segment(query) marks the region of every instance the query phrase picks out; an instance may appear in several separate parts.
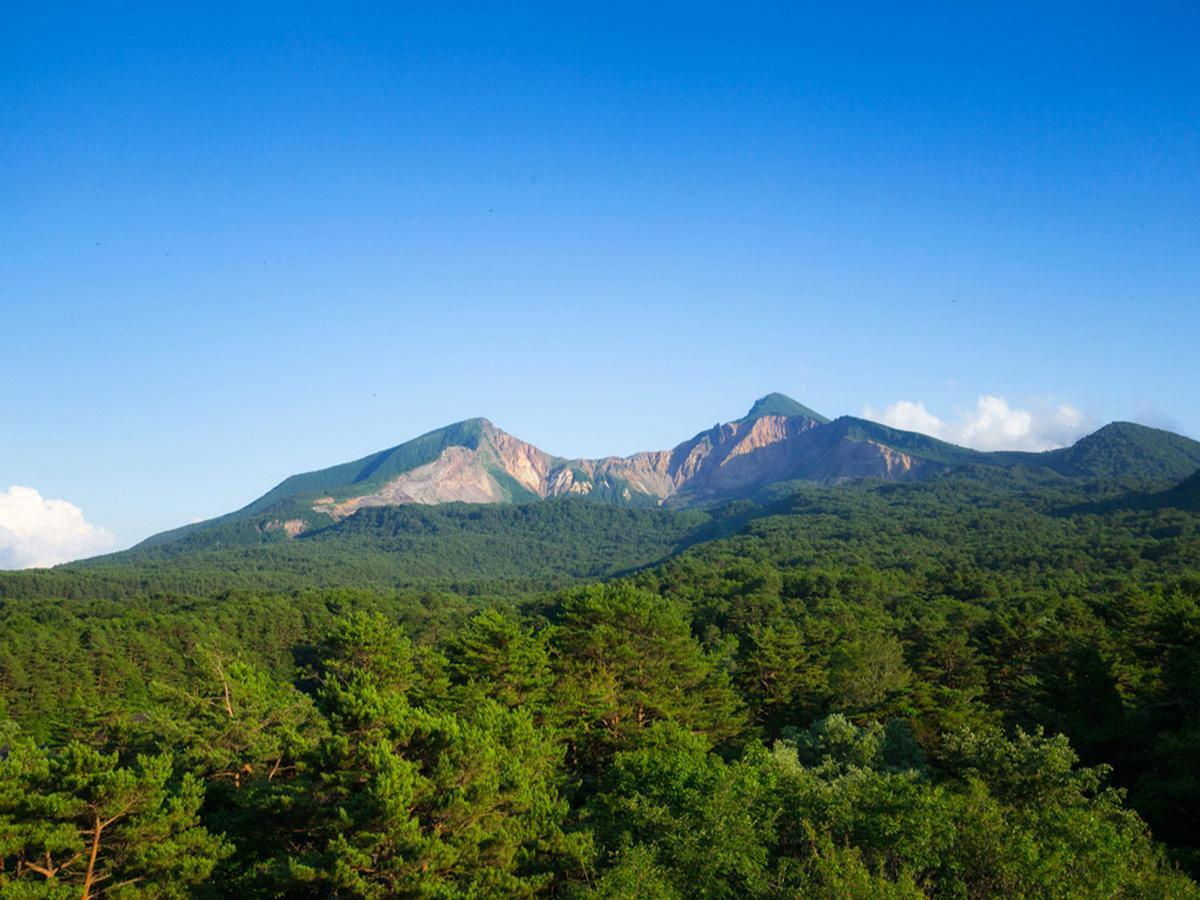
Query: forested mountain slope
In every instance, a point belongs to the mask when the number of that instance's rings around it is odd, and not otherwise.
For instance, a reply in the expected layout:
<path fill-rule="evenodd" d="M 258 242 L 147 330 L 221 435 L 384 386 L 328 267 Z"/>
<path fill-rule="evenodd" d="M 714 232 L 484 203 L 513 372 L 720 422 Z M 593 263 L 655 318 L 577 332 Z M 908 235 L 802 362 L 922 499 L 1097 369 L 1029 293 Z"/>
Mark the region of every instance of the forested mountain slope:
<path fill-rule="evenodd" d="M 195 594 L 244 589 L 285 591 L 342 587 L 385 589 L 420 587 L 477 594 L 553 589 L 588 579 L 609 577 L 665 559 L 691 543 L 729 531 L 724 512 L 624 508 L 600 503 L 557 500 L 516 505 L 472 505 L 406 506 L 363 509 L 353 516 L 290 540 L 255 543 L 237 541 L 235 531 L 245 523 L 226 523 L 234 537 L 217 541 L 211 534 L 188 535 L 170 544 L 156 545 L 55 569 L 0 573 L 0 596 L 117 597 L 168 591 Z"/>

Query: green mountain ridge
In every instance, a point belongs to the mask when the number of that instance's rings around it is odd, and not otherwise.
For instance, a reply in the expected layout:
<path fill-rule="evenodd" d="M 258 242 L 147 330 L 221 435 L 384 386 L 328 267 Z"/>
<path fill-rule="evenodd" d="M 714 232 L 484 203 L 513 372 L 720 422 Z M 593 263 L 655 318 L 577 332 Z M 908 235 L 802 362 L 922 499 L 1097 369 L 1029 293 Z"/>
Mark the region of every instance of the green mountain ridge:
<path fill-rule="evenodd" d="M 244 507 L 222 517 L 157 534 L 135 547 L 135 551 L 171 545 L 180 553 L 210 547 L 271 543 L 326 529 L 366 508 L 458 502 L 517 504 L 557 498 L 582 499 L 629 507 L 704 508 L 751 496 L 776 483 L 811 482 L 830 484 L 853 480 L 918 481 L 966 467 L 1039 469 L 1061 477 L 1138 481 L 1163 487 L 1200 469 L 1200 442 L 1172 433 L 1127 422 L 1113 422 L 1068 447 L 1042 452 L 982 452 L 850 415 L 831 420 L 782 394 L 772 393 L 755 402 L 745 417 L 700 433 L 671 450 L 640 453 L 629 457 L 569 460 L 545 452 L 506 433 L 484 418 L 464 420 L 354 461 L 290 477 Z"/>
<path fill-rule="evenodd" d="M 1114 422 L 1081 439 L 1072 446 L 1050 451 L 1045 454 L 1046 466 L 1066 476 L 1114 478 L 1130 476 L 1160 481 L 1177 481 L 1200 466 L 1200 443 L 1178 434 L 1129 422 Z"/>

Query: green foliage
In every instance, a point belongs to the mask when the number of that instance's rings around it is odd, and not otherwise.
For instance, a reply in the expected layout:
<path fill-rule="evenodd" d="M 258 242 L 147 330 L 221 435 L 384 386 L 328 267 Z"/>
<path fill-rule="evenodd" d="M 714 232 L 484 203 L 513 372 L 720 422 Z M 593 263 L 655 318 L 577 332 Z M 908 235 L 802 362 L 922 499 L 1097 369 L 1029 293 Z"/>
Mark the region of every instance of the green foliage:
<path fill-rule="evenodd" d="M 915 485 L 793 486 L 703 513 L 625 510 L 567 501 L 519 507 L 371 510 L 322 536 L 197 554 L 148 551 L 139 565 L 90 565 L 0 579 L 0 896 L 80 896 L 94 808 L 137 794 L 130 811 L 102 830 L 96 893 L 161 896 L 343 896 L 1194 897 L 1200 838 L 1200 516 L 1184 507 L 1129 502 L 1152 487 L 1144 481 L 1076 481 L 1033 467 L 1008 471 L 989 465 Z M 618 580 L 535 594 L 525 588 L 567 583 L 625 552 L 669 559 Z M 394 589 L 402 574 L 414 584 L 427 577 L 477 594 Z"/>
<path fill-rule="evenodd" d="M 205 648 L 198 653 L 200 676 L 188 686 L 159 682 L 152 684 L 149 713 L 130 726 L 130 741 L 142 740 L 161 749 L 180 748 L 179 766 L 199 777 L 241 789 L 262 778 L 268 781 L 292 771 L 299 756 L 306 750 L 318 726 L 313 700 L 290 685 L 276 680 L 260 668 L 244 661 L 227 659 L 219 652 Z"/>
<path fill-rule="evenodd" d="M 795 722 L 808 720 L 829 694 L 829 672 L 821 659 L 812 639 L 797 622 L 779 617 L 774 625 L 751 625 L 740 641 L 740 656 L 736 670 L 736 682 L 752 711 L 756 723 L 767 733 L 778 734 L 782 728 Z"/>
<path fill-rule="evenodd" d="M 493 895 L 522 896 L 532 894 L 550 878 L 540 854 L 563 852 L 568 845 L 559 825 L 567 810 L 554 785 L 562 750 L 536 728 L 528 712 L 508 710 L 489 700 L 460 715 L 412 703 L 415 673 L 410 642 L 380 618 L 359 615 L 343 623 L 326 642 L 319 701 L 332 733 L 316 749 L 308 776 L 309 822 L 304 832 L 311 848 L 293 857 L 292 875 L 318 892 L 336 891 L 364 897 L 420 894 L 430 896 Z"/>
<path fill-rule="evenodd" d="M 231 847 L 197 823 L 204 790 L 200 782 L 187 774 L 176 781 L 170 755 L 140 756 L 130 765 L 120 765 L 117 754 L 102 754 L 75 741 L 52 753 L 23 738 L 10 745 L 0 764 L 0 896 L 45 897 L 187 897 L 191 886 L 204 882 Z"/>
<path fill-rule="evenodd" d="M 636 844 L 653 847 L 657 864 L 671 874 L 671 883 L 681 896 L 714 897 L 762 895 L 770 885 L 769 852 L 777 811 L 769 798 L 775 787 L 769 771 L 757 763 L 756 756 L 729 765 L 710 752 L 706 741 L 667 721 L 652 725 L 638 749 L 617 753 L 590 805 L 590 817 L 603 844 L 622 848 Z"/>
<path fill-rule="evenodd" d="M 925 756 L 906 722 L 900 719 L 889 719 L 882 723 L 875 721 L 859 727 L 840 713 L 821 718 L 805 730 L 784 729 L 782 742 L 796 753 L 797 760 L 810 767 L 846 771 L 852 768 L 869 769 L 882 772 L 905 772 L 922 770 L 925 765 Z"/>
<path fill-rule="evenodd" d="M 1120 806 L 1120 793 L 1102 787 L 1103 771 L 1075 768 L 1076 758 L 1064 740 L 1019 732 L 1011 740 L 995 730 L 983 736 L 964 731 L 947 739 L 946 770 L 921 766 L 905 769 L 879 750 L 878 733 L 859 732 L 843 721 L 819 724 L 799 741 L 778 744 L 772 757 L 778 769 L 779 832 L 783 846 L 797 849 L 805 872 L 814 842 L 854 847 L 866 868 L 909 890 L 914 885 L 930 896 L 1097 897 L 1126 896 L 1196 896 L 1196 886 L 1168 868 L 1138 819 Z M 833 748 L 815 768 L 803 765 L 801 747 Z"/>
<path fill-rule="evenodd" d="M 898 639 L 885 635 L 869 634 L 841 641 L 835 648 L 830 658 L 829 687 L 837 706 L 845 710 L 862 714 L 880 715 L 893 711 L 909 684 L 910 674 L 904 659 L 903 649 Z"/>
<path fill-rule="evenodd" d="M 717 741 L 736 735 L 742 724 L 740 705 L 727 674 L 691 635 L 684 607 L 662 597 L 621 584 L 580 589 L 564 596 L 561 602 L 561 622 L 554 640 L 563 684 L 563 706 L 576 760 L 596 764 L 617 750 L 635 746 L 644 731 L 657 721 L 670 721 Z"/>
<path fill-rule="evenodd" d="M 658 864 L 654 847 L 638 843 L 614 854 L 614 859 L 593 886 L 584 895 L 595 900 L 641 900 L 650 896 L 662 900 L 676 900 L 688 896 L 686 892 L 676 888 L 671 879 L 671 874 L 667 867 Z"/>
<path fill-rule="evenodd" d="M 226 591 L 287 592 L 345 587 L 386 591 L 408 588 L 444 589 L 463 594 L 506 594 L 555 589 L 584 580 L 615 576 L 659 561 L 700 540 L 721 534 L 731 523 L 714 523 L 708 512 L 624 508 L 572 498 L 519 505 L 453 505 L 366 508 L 340 522 L 287 539 L 281 530 L 265 531 L 256 520 L 239 519 L 161 546 L 149 546 L 48 571 L 0 573 L 0 598 L 73 597 L 99 598 L 183 594 L 210 595 Z"/>
<path fill-rule="evenodd" d="M 537 633 L 520 623 L 515 616 L 490 607 L 474 617 L 448 640 L 446 648 L 451 678 L 467 697 L 473 692 L 480 692 L 510 709 L 523 708 L 536 712 L 545 711 L 554 683 L 547 633 Z"/>

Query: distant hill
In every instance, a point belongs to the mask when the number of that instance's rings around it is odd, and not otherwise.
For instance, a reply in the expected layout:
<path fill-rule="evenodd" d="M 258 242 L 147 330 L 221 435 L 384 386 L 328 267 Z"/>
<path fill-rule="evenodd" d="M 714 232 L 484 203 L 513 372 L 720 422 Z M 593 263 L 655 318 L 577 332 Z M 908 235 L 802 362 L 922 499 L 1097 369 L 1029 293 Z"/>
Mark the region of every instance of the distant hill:
<path fill-rule="evenodd" d="M 1131 477 L 1161 481 L 1177 481 L 1200 467 L 1200 443 L 1178 434 L 1127 422 L 1114 422 L 1081 439 L 1074 445 L 1040 454 L 999 454 L 1002 459 L 1009 456 L 1018 457 L 1070 477 L 1115 478 Z"/>
<path fill-rule="evenodd" d="M 1124 422 L 1110 424 L 1070 447 L 1044 452 L 981 452 L 849 415 L 831 420 L 787 396 L 775 392 L 756 401 L 745 416 L 702 432 L 668 450 L 641 452 L 631 456 L 570 459 L 553 455 L 506 432 L 484 418 L 468 419 L 349 463 L 289 477 L 252 503 L 225 516 L 155 535 L 134 550 L 171 546 L 174 552 L 281 542 L 324 531 L 354 518 L 361 510 L 448 504 L 522 504 L 554 499 L 585 499 L 622 507 L 683 509 L 706 507 L 756 495 L 771 485 L 796 481 L 832 484 L 862 479 L 902 482 L 920 481 L 948 471 L 965 468 L 1033 468 L 1067 478 L 1130 479 L 1167 484 L 1200 469 L 1200 443 L 1173 433 Z"/>

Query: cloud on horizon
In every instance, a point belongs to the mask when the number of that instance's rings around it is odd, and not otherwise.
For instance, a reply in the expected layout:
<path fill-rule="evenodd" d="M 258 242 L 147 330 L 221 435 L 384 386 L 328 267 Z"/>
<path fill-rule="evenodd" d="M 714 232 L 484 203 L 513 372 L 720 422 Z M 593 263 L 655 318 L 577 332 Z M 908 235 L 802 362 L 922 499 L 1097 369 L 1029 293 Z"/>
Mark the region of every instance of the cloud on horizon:
<path fill-rule="evenodd" d="M 946 441 L 980 450 L 1015 450 L 1040 451 L 1069 445 L 1091 430 L 1091 421 L 1082 411 L 1067 403 L 1034 402 L 1027 408 L 1015 408 L 1004 398 L 992 395 L 979 396 L 974 409 L 958 410 L 958 421 L 948 422 L 929 411 L 923 403 L 901 399 L 879 411 L 868 405 L 863 410 L 864 417 L 896 428 L 923 433 Z"/>
<path fill-rule="evenodd" d="M 81 509 L 68 501 L 44 498 L 33 488 L 13 485 L 5 492 L 0 492 L 0 569 L 16 569 L 46 567 L 102 553 L 113 548 L 117 540 L 111 532 L 87 522 Z"/>

